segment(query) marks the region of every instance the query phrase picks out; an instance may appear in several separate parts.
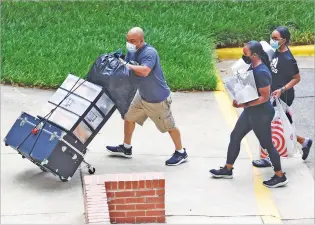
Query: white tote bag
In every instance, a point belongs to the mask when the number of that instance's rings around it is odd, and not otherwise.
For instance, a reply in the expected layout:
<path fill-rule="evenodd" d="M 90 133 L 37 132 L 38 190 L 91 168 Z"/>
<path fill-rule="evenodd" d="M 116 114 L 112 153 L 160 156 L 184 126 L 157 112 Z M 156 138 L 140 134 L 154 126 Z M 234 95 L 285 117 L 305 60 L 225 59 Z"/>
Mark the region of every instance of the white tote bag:
<path fill-rule="evenodd" d="M 285 113 L 286 112 L 290 113 L 292 116 L 292 112 L 289 106 L 286 105 L 286 103 L 279 99 L 276 99 L 275 115 L 271 123 L 272 135 L 272 141 L 276 149 L 279 153 L 281 157 L 285 158 L 292 157 L 296 154 L 297 146 L 297 141 L 296 132 L 294 124 L 291 124 Z M 264 158 L 268 157 L 268 152 L 260 147 L 260 158 Z"/>
<path fill-rule="evenodd" d="M 287 149 L 288 157 L 293 157 L 296 152 L 297 142 L 296 131 L 294 125 L 290 123 L 290 122 L 287 116 L 283 107 L 284 103 L 286 105 L 284 102 L 279 99 L 276 99 L 276 107 L 277 109 L 283 125 L 284 134 L 286 147 Z M 289 108 L 287 105 L 287 110 L 289 113 Z"/>

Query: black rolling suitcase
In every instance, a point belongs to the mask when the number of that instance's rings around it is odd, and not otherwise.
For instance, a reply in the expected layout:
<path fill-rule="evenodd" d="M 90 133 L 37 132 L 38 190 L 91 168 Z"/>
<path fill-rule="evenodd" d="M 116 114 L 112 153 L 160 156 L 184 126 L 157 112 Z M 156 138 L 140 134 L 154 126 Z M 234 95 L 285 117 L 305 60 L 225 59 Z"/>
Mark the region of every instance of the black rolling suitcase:
<path fill-rule="evenodd" d="M 18 151 L 18 153 L 22 155 L 22 158 L 26 158 L 38 166 L 44 171 L 48 171 L 55 175 L 59 176 L 60 180 L 65 181 L 69 181 L 83 160 L 86 153 L 86 149 L 84 145 L 63 129 L 47 121 L 42 123 L 40 118 L 37 118 L 24 112 L 22 112 L 5 138 L 5 144 L 10 146 Z M 89 165 L 89 171 L 91 174 L 95 172 L 95 169 Z"/>

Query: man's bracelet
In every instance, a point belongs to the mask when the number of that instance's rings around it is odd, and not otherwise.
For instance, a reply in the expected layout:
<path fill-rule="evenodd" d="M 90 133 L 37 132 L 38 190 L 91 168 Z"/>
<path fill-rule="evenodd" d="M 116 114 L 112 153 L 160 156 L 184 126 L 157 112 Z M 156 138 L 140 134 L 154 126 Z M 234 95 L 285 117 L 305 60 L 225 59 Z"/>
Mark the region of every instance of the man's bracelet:
<path fill-rule="evenodd" d="M 286 90 L 285 86 L 281 88 L 281 92 L 284 93 Z"/>

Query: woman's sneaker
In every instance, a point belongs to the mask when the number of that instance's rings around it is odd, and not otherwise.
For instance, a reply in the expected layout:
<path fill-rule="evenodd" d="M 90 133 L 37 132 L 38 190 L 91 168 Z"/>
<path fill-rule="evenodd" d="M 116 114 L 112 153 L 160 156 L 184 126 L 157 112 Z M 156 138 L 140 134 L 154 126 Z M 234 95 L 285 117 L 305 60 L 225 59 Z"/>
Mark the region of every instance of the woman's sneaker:
<path fill-rule="evenodd" d="M 284 186 L 288 183 L 288 179 L 286 178 L 285 173 L 284 173 L 282 177 L 280 177 L 276 175 L 273 176 L 270 180 L 266 181 L 263 182 L 263 183 L 266 187 L 273 188 Z"/>
<path fill-rule="evenodd" d="M 117 145 L 119 146 L 108 146 L 106 147 L 107 151 L 113 155 L 118 156 L 126 157 L 127 158 L 131 158 L 132 156 L 132 147 L 130 148 L 126 148 L 122 145 Z"/>
<path fill-rule="evenodd" d="M 259 168 L 264 168 L 271 167 L 272 165 L 271 161 L 269 160 L 271 159 L 265 158 L 264 159 L 254 160 L 252 161 L 252 165 Z"/>
<path fill-rule="evenodd" d="M 302 155 L 302 159 L 305 160 L 306 160 L 307 156 L 308 157 L 310 150 L 310 149 L 312 145 L 312 141 L 313 143 L 312 139 L 309 139 L 307 142 L 306 146 L 302 148 L 303 153 Z"/>
<path fill-rule="evenodd" d="M 220 167 L 220 169 L 216 170 L 217 169 L 213 169 L 209 171 L 212 176 L 216 178 L 224 178 L 229 179 L 233 178 L 233 174 L 232 170 L 234 169 L 229 170 L 225 165 L 224 167 Z"/>

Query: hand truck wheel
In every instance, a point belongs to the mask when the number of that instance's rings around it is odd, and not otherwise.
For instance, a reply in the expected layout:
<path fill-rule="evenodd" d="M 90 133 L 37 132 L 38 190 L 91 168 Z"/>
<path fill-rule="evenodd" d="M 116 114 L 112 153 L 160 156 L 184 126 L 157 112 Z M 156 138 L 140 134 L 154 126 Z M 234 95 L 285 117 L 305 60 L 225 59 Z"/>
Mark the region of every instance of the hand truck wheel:
<path fill-rule="evenodd" d="M 63 176 L 59 176 L 59 179 L 63 182 L 67 182 L 68 180 L 67 179 L 62 177 Z"/>
<path fill-rule="evenodd" d="M 89 175 L 90 174 L 94 174 L 96 170 L 95 168 L 91 166 L 91 167 L 88 168 Z"/>

